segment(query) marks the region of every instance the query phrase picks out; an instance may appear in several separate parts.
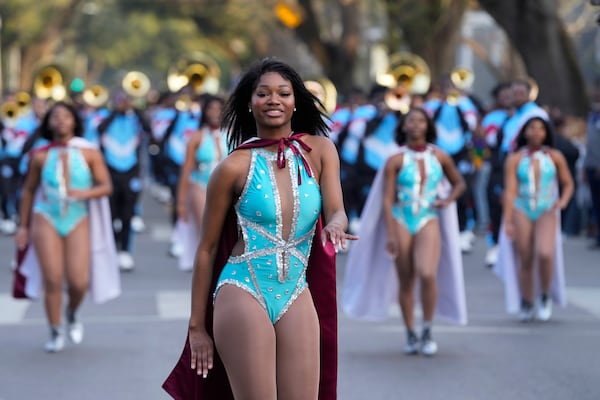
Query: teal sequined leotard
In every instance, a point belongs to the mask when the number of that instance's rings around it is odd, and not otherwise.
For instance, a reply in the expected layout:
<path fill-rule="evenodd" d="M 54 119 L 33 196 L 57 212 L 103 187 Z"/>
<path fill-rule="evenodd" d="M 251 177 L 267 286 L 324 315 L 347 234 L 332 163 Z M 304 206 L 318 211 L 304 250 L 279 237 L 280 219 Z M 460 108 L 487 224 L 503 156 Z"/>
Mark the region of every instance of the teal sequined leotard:
<path fill-rule="evenodd" d="M 192 171 L 190 177 L 191 182 L 199 185 L 204 188 L 206 188 L 211 172 L 213 171 L 219 160 L 219 149 L 209 130 L 203 130 L 203 138 L 195 154 L 195 167 Z"/>
<path fill-rule="evenodd" d="M 64 237 L 71 233 L 78 223 L 88 215 L 88 204 L 86 200 L 77 200 L 68 198 L 67 193 L 68 188 L 80 190 L 89 189 L 93 183 L 91 172 L 80 149 L 73 147 L 56 147 L 48 149 L 45 163 L 41 172 L 41 198 L 34 206 L 33 211 L 42 215 L 53 225 L 60 236 Z M 66 152 L 68 170 L 66 172 L 62 157 Z M 65 178 L 68 174 L 69 180 L 69 188 Z"/>
<path fill-rule="evenodd" d="M 280 195 L 275 176 L 277 154 L 261 148 L 253 148 L 251 152 L 251 161 L 248 176 L 242 193 L 235 206 L 239 226 L 245 246 L 243 254 L 239 256 L 231 256 L 221 272 L 214 295 L 215 300 L 220 288 L 227 284 L 235 285 L 251 294 L 267 312 L 273 324 L 278 321 L 307 286 L 306 279 L 306 270 L 317 220 L 321 211 L 321 198 L 320 189 L 315 179 L 305 169 L 299 155 L 294 155 L 290 148 L 286 149 L 286 168 L 290 175 L 293 198 L 293 210 L 290 234 L 287 240 L 282 237 L 283 224 Z"/>
<path fill-rule="evenodd" d="M 434 154 L 431 146 L 427 146 L 424 151 L 415 151 L 407 147 L 402 150 L 403 155 L 402 166 L 397 178 L 397 201 L 393 207 L 392 211 L 396 220 L 406 227 L 410 234 L 414 235 L 430 220 L 437 217 L 438 213 L 433 204 L 437 197 L 437 188 L 444 175 L 442 167 Z M 419 160 L 423 160 L 424 173 L 423 177 L 419 166 Z"/>
<path fill-rule="evenodd" d="M 518 192 L 515 201 L 515 207 L 525 214 L 531 221 L 535 221 L 544 213 L 552 208 L 556 200 L 556 168 L 554 163 L 547 151 L 542 149 L 529 154 L 528 150 L 524 150 L 516 171 L 518 183 Z M 536 181 L 535 170 L 536 160 L 539 167 L 539 176 Z"/>

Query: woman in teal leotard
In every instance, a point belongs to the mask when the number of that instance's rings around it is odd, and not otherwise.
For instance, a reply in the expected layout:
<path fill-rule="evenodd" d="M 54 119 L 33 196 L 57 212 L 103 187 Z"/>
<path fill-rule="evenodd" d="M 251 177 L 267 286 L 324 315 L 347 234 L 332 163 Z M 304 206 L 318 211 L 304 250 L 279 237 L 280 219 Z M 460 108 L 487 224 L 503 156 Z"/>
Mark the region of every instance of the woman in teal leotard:
<path fill-rule="evenodd" d="M 411 354 L 421 353 L 431 356 L 437 352 L 437 344 L 432 340 L 431 327 L 437 300 L 437 289 L 436 278 L 441 249 L 441 235 L 438 220 L 438 209 L 446 206 L 457 199 L 465 188 L 465 183 L 450 156 L 432 144 L 435 140 L 435 127 L 423 109 L 413 108 L 404 117 L 397 129 L 397 142 L 402 146 L 397 154 L 390 157 L 385 163 L 384 192 L 383 196 L 384 212 L 388 235 L 387 249 L 394 258 L 399 279 L 399 301 L 407 333 L 406 353 Z M 415 333 L 414 310 L 414 289 L 417 278 L 420 284 L 421 304 L 423 311 L 423 328 L 419 339 Z M 438 187 L 445 177 L 452 184 L 452 190 L 446 198 L 438 198 Z"/>
<path fill-rule="evenodd" d="M 49 146 L 36 150 L 31 157 L 21 200 L 19 229 L 15 238 L 18 248 L 24 248 L 30 239 L 39 261 L 43 278 L 45 306 L 51 334 L 45 348 L 49 352 L 58 352 L 64 347 L 64 333 L 61 323 L 62 293 L 65 278 L 67 283 L 68 301 L 66 312 L 68 335 L 72 342 L 79 343 L 83 336 L 83 327 L 76 317 L 76 313 L 87 291 L 90 280 L 90 232 L 87 200 L 110 195 L 112 188 L 109 174 L 101 153 L 95 149 L 69 145 L 74 136 L 82 136 L 82 124 L 74 107 L 66 103 L 60 102 L 52 106 L 45 116 L 40 127 L 43 137 L 51 142 Z"/>
<path fill-rule="evenodd" d="M 315 297 L 307 283 L 307 277 L 314 269 L 308 270 L 310 250 L 331 241 L 335 247 L 345 246 L 346 239 L 357 239 L 346 233 L 347 219 L 343 206 L 339 172 L 339 159 L 334 145 L 326 136 L 327 128 L 317 99 L 308 91 L 299 75 L 285 63 L 272 59 L 266 59 L 254 64 L 241 79 L 227 103 L 224 120 L 231 149 L 240 146 L 219 164 L 209 179 L 206 204 L 192 282 L 192 310 L 189 326 L 189 345 L 191 352 L 191 366 L 210 383 L 215 349 L 225 369 L 234 398 L 257 399 L 293 399 L 316 400 L 320 389 L 330 399 L 335 390 L 336 368 L 335 348 L 320 344 L 320 331 Z M 209 294 L 219 240 L 231 209 L 237 217 L 238 239 L 219 274 L 215 290 Z M 322 352 L 328 351 L 327 371 L 320 370 Z M 214 313 L 211 333 L 204 320 L 211 309 Z M 323 227 L 319 235 L 317 222 L 322 215 Z M 325 324 L 327 331 L 337 327 Z"/>
<path fill-rule="evenodd" d="M 220 160 L 227 155 L 224 146 L 223 133 L 220 126 L 224 102 L 220 97 L 210 96 L 204 101 L 198 130 L 190 138 L 186 147 L 186 156 L 182 167 L 178 185 L 177 206 L 177 216 L 187 222 L 191 216 L 196 227 L 200 227 L 205 203 L 206 189 L 210 175 Z"/>
<path fill-rule="evenodd" d="M 507 158 L 505 166 L 505 183 L 503 219 L 506 235 L 513 240 L 519 264 L 519 287 L 521 295 L 521 308 L 519 318 L 523 321 L 528 321 L 534 318 L 534 312 L 537 311 L 537 319 L 544 321 L 551 317 L 552 303 L 548 295 L 552 283 L 553 275 L 555 238 L 558 220 L 557 211 L 565 208 L 574 190 L 574 185 L 564 157 L 559 151 L 552 148 L 552 129 L 546 120 L 537 117 L 529 120 L 525 123 L 517 138 L 517 150 Z M 539 266 L 539 277 L 541 293 L 539 299 L 534 299 L 534 262 L 536 258 Z"/>

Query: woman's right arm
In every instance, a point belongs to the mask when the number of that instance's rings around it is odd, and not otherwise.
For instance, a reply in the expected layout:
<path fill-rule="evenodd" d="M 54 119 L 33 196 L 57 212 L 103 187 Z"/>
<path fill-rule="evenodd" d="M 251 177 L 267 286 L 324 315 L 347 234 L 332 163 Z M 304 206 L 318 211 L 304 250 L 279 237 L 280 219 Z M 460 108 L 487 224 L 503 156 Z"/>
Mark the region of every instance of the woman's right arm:
<path fill-rule="evenodd" d="M 41 167 L 46 154 L 40 153 L 36 153 L 30 160 L 28 169 L 22 192 L 19 213 L 19 226 L 15 236 L 15 241 L 18 248 L 21 249 L 25 248 L 29 240 L 29 229 L 31 213 L 35 193 L 40 182 Z"/>
<path fill-rule="evenodd" d="M 189 338 L 191 353 L 191 368 L 197 370 L 198 375 L 206 376 L 212 367 L 214 349 L 212 340 L 206 330 L 205 322 L 209 296 L 210 284 L 212 280 L 213 266 L 225 219 L 240 186 L 240 176 L 245 177 L 245 172 L 241 172 L 240 166 L 244 164 L 237 153 L 220 164 L 211 175 L 208 183 L 205 210 L 201 228 L 201 239 L 197 249 L 192 278 L 191 314 L 189 324 Z"/>
<path fill-rule="evenodd" d="M 388 240 L 386 246 L 391 255 L 396 256 L 397 254 L 396 241 L 396 231 L 395 226 L 396 222 L 392 212 L 393 205 L 395 201 L 396 193 L 396 181 L 398 172 L 401 166 L 402 159 L 402 155 L 397 155 L 389 158 L 384 165 L 383 202 L 383 211 L 387 229 L 387 233 Z"/>
<path fill-rule="evenodd" d="M 504 179 L 503 208 L 503 218 L 506 234 L 512 239 L 514 234 L 513 223 L 513 215 L 514 203 L 516 198 L 518 185 L 516 173 L 516 168 L 519 155 L 517 152 L 508 157 L 505 164 Z"/>
<path fill-rule="evenodd" d="M 185 160 L 182 166 L 178 183 L 177 204 L 176 203 L 178 217 L 186 221 L 188 220 L 187 209 L 187 197 L 189 185 L 189 179 L 194 165 L 195 157 L 195 153 L 200 143 L 200 140 L 196 134 L 188 142 L 186 148 Z"/>

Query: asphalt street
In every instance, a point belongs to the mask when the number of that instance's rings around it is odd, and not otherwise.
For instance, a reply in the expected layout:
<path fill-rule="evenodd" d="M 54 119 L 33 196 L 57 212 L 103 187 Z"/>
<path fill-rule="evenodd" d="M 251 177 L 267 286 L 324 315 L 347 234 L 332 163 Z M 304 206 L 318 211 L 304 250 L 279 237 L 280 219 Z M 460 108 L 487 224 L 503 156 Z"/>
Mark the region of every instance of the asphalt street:
<path fill-rule="evenodd" d="M 586 238 L 570 238 L 564 242 L 569 305 L 563 309 L 556 307 L 551 322 L 523 324 L 503 311 L 503 285 L 483 264 L 485 245 L 483 238 L 478 238 L 473 252 L 463 256 L 469 317 L 469 325 L 460 327 L 435 322 L 433 334 L 441 350 L 435 357 L 407 356 L 402 353 L 405 337 L 398 310 L 386 322 L 370 323 L 351 320 L 340 312 L 339 328 L 339 400 L 429 399 L 434 400 L 571 400 L 600 400 L 600 251 L 589 250 Z M 43 351 L 47 330 L 42 303 L 11 299 L 10 292 L 12 277 L 11 264 L 14 248 L 12 237 L 0 237 L 0 400 L 32 400 L 169 399 L 160 386 L 179 356 L 185 338 L 189 306 L 190 273 L 178 271 L 175 260 L 167 255 L 171 232 L 165 207 L 147 195 L 144 201 L 144 217 L 148 228 L 134 238 L 135 271 L 122 274 L 123 295 L 107 304 L 97 305 L 87 299 L 81 310 L 81 318 L 86 328 L 85 342 L 77 346 L 68 345 L 62 353 L 48 354 Z M 339 254 L 338 279 L 342 281 L 346 254 Z"/>

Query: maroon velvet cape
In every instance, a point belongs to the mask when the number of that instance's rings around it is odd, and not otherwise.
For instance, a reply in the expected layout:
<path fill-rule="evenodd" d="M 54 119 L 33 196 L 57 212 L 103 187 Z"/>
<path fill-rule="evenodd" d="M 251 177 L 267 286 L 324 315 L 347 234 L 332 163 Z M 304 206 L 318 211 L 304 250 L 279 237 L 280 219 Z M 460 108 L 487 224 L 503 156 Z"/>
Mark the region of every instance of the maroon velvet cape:
<path fill-rule="evenodd" d="M 329 240 L 324 247 L 321 241 L 321 233 L 323 224 L 321 216 L 317 224 L 307 268 L 307 280 L 320 323 L 320 371 L 319 400 L 335 400 L 337 396 L 337 317 L 335 253 L 333 245 Z M 234 400 L 225 370 L 216 350 L 214 354 L 213 369 L 209 371 L 208 378 L 204 378 L 191 368 L 191 353 L 187 333 L 185 346 L 178 362 L 161 387 L 176 400 Z M 213 267 L 212 281 L 209 292 L 205 324 L 207 332 L 213 338 L 213 313 L 212 298 L 218 278 L 231 253 L 234 246 L 238 239 L 237 232 L 237 222 L 235 212 L 231 209 L 226 218 Z M 273 141 L 255 140 L 237 148 L 265 147 L 273 144 Z M 292 135 L 291 140 L 299 139 L 302 134 Z"/>

